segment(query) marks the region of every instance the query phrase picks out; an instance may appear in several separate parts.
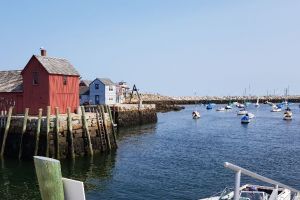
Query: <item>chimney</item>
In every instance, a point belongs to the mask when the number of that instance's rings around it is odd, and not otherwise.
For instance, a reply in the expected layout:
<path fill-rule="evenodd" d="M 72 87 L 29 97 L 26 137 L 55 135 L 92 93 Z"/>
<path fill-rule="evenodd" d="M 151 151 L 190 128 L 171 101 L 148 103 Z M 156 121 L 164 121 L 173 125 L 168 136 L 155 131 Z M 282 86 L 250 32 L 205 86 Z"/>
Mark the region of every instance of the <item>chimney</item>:
<path fill-rule="evenodd" d="M 45 50 L 42 46 L 40 49 L 41 53 L 41 56 L 47 56 L 46 53 L 46 48 Z"/>

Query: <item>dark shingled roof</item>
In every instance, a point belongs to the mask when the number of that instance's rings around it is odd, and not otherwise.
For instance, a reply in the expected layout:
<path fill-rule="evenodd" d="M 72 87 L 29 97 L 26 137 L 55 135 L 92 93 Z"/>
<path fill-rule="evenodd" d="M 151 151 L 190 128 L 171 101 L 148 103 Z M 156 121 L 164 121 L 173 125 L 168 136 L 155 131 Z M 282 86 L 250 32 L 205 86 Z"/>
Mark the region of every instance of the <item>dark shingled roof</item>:
<path fill-rule="evenodd" d="M 99 80 L 105 85 L 115 85 L 115 83 L 113 83 L 110 79 L 106 78 L 96 78 Z"/>
<path fill-rule="evenodd" d="M 80 86 L 87 86 L 88 87 L 92 81 L 88 80 L 81 80 L 80 82 Z"/>
<path fill-rule="evenodd" d="M 23 79 L 21 74 L 21 70 L 13 70 L 9 71 L 0 71 L 0 92 L 22 92 L 23 90 Z"/>
<path fill-rule="evenodd" d="M 85 86 L 80 86 L 79 90 L 79 94 L 82 95 L 89 95 L 90 89 L 89 91 L 89 87 Z"/>
<path fill-rule="evenodd" d="M 56 58 L 52 57 L 42 56 L 34 55 L 38 60 L 44 67 L 49 74 L 54 74 L 67 75 L 80 76 L 78 72 L 77 71 L 68 60 L 60 58 Z"/>

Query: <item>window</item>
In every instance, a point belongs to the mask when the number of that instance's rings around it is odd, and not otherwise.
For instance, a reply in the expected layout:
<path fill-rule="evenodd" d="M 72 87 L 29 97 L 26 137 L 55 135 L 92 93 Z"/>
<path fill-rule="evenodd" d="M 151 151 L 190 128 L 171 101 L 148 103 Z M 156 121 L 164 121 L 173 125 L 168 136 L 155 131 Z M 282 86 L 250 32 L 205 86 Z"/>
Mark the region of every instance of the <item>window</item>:
<path fill-rule="evenodd" d="M 67 85 L 67 76 L 63 76 L 63 85 Z"/>
<path fill-rule="evenodd" d="M 113 86 L 110 85 L 109 87 L 109 91 L 113 91 Z"/>
<path fill-rule="evenodd" d="M 95 84 L 95 89 L 99 89 L 99 84 Z"/>
<path fill-rule="evenodd" d="M 38 72 L 33 72 L 33 85 L 38 85 L 39 83 L 38 76 Z"/>
<path fill-rule="evenodd" d="M 112 101 L 114 99 L 111 97 L 109 97 L 109 101 Z"/>

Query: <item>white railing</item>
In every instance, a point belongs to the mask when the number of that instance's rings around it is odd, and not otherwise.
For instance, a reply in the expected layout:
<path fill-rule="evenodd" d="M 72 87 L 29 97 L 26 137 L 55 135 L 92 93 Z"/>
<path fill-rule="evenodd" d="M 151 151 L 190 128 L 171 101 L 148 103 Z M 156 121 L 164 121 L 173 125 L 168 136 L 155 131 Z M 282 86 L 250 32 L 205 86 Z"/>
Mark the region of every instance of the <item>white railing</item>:
<path fill-rule="evenodd" d="M 300 191 L 291 187 L 274 180 L 271 179 L 260 175 L 245 169 L 235 165 L 228 162 L 225 162 L 224 165 L 225 167 L 230 169 L 236 172 L 235 177 L 234 199 L 235 200 L 239 200 L 240 196 L 240 184 L 241 174 L 243 174 L 251 177 L 264 182 L 274 185 L 277 190 L 279 186 L 280 187 L 288 189 L 292 192 L 296 194 L 295 195 L 294 199 L 299 199 L 300 195 Z M 271 197 L 274 198 L 274 196 Z"/>

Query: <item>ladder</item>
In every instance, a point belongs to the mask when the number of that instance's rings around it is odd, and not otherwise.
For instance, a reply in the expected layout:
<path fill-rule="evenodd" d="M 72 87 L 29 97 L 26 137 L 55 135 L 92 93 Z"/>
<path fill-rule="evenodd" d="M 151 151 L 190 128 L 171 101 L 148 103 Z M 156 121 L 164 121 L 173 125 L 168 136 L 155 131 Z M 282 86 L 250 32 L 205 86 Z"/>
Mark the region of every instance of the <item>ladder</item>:
<path fill-rule="evenodd" d="M 105 134 L 106 134 L 105 130 L 103 118 L 100 110 L 98 109 L 96 109 L 96 117 L 98 129 L 98 136 L 100 137 L 101 145 L 101 150 L 103 151 L 107 149 L 107 144 Z"/>

